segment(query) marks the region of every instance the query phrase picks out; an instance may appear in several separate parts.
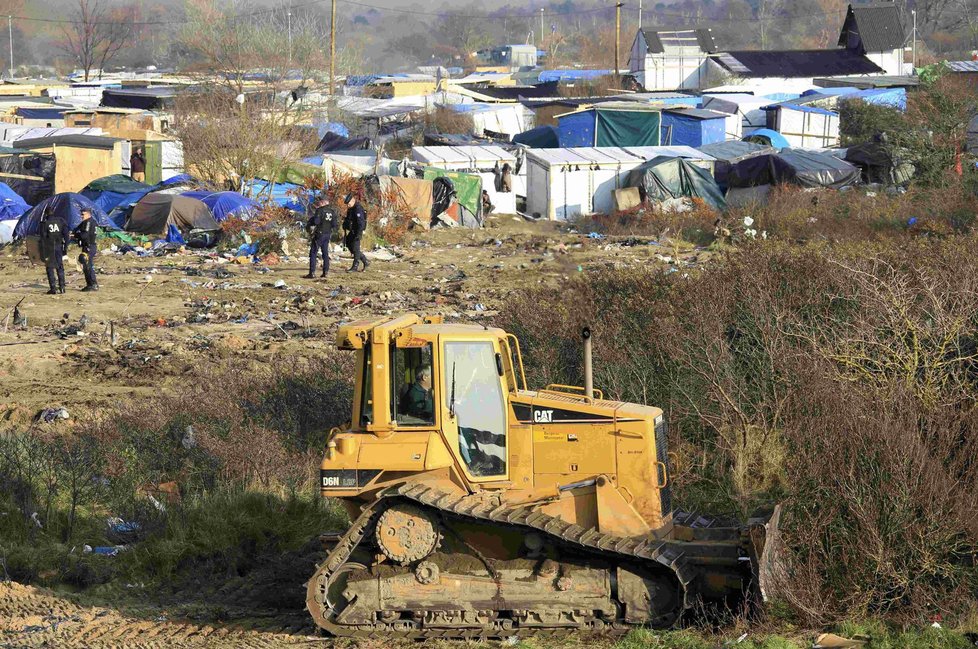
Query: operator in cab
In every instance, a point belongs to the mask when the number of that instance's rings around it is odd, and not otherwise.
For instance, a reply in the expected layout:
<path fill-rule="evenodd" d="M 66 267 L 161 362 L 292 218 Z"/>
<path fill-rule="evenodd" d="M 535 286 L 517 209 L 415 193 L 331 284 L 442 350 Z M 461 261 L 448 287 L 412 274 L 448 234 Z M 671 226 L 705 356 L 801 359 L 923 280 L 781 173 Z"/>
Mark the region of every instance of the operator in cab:
<path fill-rule="evenodd" d="M 402 399 L 402 410 L 410 416 L 429 422 L 434 422 L 434 409 L 432 391 L 432 371 L 430 366 L 425 365 L 419 368 L 416 373 L 416 377 Z"/>

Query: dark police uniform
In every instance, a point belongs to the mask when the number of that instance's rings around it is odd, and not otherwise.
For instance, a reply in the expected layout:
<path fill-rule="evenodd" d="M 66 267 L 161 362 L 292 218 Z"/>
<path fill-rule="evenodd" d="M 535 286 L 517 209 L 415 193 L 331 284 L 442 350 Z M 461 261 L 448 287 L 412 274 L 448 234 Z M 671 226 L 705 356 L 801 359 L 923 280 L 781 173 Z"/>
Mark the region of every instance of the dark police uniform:
<path fill-rule="evenodd" d="M 335 209 L 327 205 L 315 209 L 306 226 L 307 231 L 310 235 L 311 243 L 309 258 L 309 272 L 308 277 L 313 277 L 316 273 L 318 258 L 318 253 L 322 253 L 323 263 L 322 277 L 326 277 L 329 269 L 329 243 L 334 225 L 338 219 Z"/>
<path fill-rule="evenodd" d="M 355 271 L 361 262 L 365 271 L 369 264 L 367 260 L 360 249 L 362 237 L 367 225 L 367 217 L 366 212 L 359 201 L 352 207 L 348 208 L 346 217 L 344 221 L 344 228 L 347 232 L 345 239 L 346 245 L 353 257 L 353 264 L 350 270 Z"/>
<path fill-rule="evenodd" d="M 82 250 L 82 254 L 79 260 L 81 262 L 86 282 L 85 290 L 91 291 L 98 290 L 98 285 L 94 267 L 94 262 L 97 252 L 96 235 L 97 237 L 97 225 L 92 217 L 83 221 L 74 231 L 72 231 Z"/>
<path fill-rule="evenodd" d="M 69 242 L 69 230 L 66 221 L 58 216 L 49 216 L 40 223 L 40 250 L 42 258 L 45 262 L 47 278 L 49 283 L 49 293 L 64 293 L 65 287 L 65 282 L 63 262 L 63 256 L 67 253 Z"/>

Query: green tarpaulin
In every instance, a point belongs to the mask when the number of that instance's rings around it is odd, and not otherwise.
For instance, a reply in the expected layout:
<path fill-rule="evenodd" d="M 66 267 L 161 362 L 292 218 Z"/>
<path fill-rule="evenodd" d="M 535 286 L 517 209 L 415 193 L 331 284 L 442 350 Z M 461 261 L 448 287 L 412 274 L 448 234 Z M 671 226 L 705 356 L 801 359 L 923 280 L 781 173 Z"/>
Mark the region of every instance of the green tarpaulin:
<path fill-rule="evenodd" d="M 659 202 L 675 198 L 699 198 L 715 209 L 722 210 L 726 206 L 723 194 L 713 177 L 708 171 L 691 163 L 685 159 L 660 156 L 648 161 L 629 173 L 626 186 L 639 188 L 643 195 L 643 199 L 653 202 Z"/>
<path fill-rule="evenodd" d="M 100 192 L 107 191 L 122 194 L 126 194 L 133 193 L 149 189 L 151 185 L 132 180 L 129 176 L 121 174 L 116 174 L 97 179 L 91 182 L 85 187 L 83 191 L 89 191 Z"/>
<path fill-rule="evenodd" d="M 654 111 L 596 110 L 596 147 L 619 147 L 658 146 L 660 142 L 660 132 L 661 112 Z"/>
<path fill-rule="evenodd" d="M 478 218 L 481 213 L 481 203 L 482 181 L 481 177 L 477 175 L 454 172 L 432 167 L 425 167 L 424 174 L 424 180 L 432 180 L 438 177 L 448 177 L 454 185 L 459 203 Z"/>

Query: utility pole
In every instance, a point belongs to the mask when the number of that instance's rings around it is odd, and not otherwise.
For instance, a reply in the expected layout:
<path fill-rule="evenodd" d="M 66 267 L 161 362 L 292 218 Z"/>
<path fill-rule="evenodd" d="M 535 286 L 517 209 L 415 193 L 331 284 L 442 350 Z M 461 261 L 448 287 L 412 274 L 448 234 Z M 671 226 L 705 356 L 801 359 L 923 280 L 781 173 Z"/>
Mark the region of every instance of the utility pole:
<path fill-rule="evenodd" d="M 293 48 L 292 33 L 291 8 L 287 11 L 288 25 L 288 64 L 291 68 L 292 60 L 292 54 Z"/>
<path fill-rule="evenodd" d="M 544 33 L 544 10 L 543 6 L 540 9 L 540 39 L 539 43 L 542 48 L 545 31 Z"/>
<path fill-rule="evenodd" d="M 641 31 L 642 28 L 643 0 L 638 0 L 638 26 Z"/>
<path fill-rule="evenodd" d="M 912 12 L 913 23 L 912 42 L 912 74 L 915 73 L 917 58 L 917 13 L 915 8 Z"/>
<path fill-rule="evenodd" d="M 615 39 L 615 49 L 614 53 L 615 59 L 615 66 L 614 64 L 616 84 L 618 83 L 620 74 L 619 69 L 619 63 L 620 57 L 619 53 L 620 47 L 621 8 L 624 4 L 619 1 L 616 5 L 616 16 Z"/>
<path fill-rule="evenodd" d="M 335 58 L 336 24 L 336 0 L 332 0 L 331 7 L 330 40 L 330 56 L 329 89 L 331 98 L 335 93 Z"/>
<path fill-rule="evenodd" d="M 8 29 L 9 45 L 10 65 L 9 74 L 11 81 L 14 77 L 13 43 L 12 38 L 12 16 L 8 14 Z"/>

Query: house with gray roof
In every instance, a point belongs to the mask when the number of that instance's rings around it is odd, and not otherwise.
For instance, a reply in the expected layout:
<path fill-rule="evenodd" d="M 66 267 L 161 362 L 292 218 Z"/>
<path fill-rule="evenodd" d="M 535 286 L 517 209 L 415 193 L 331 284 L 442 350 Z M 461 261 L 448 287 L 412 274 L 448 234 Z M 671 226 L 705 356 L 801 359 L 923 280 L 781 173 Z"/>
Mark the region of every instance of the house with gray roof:
<path fill-rule="evenodd" d="M 911 73 L 910 66 L 904 64 L 904 53 L 907 40 L 907 33 L 901 21 L 898 7 L 891 1 L 879 1 L 863 4 L 850 4 L 838 43 L 839 46 L 863 55 L 882 68 L 887 75 L 899 76 Z"/>
<path fill-rule="evenodd" d="M 629 73 L 646 91 L 699 89 L 708 86 L 708 68 L 709 56 L 717 51 L 710 29 L 696 29 L 673 31 L 657 31 L 641 29 L 637 32 L 630 52 Z"/>

